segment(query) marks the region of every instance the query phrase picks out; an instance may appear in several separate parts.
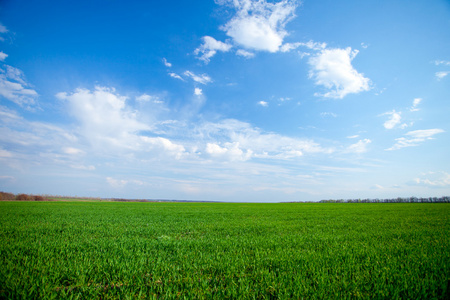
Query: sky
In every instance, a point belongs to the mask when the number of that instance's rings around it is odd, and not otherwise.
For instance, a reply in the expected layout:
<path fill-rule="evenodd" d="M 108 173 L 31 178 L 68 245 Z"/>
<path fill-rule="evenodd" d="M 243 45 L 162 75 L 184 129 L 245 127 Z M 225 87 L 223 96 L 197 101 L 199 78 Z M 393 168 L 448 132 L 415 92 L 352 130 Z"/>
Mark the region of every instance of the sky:
<path fill-rule="evenodd" d="M 392 198 L 401 197 L 436 197 L 450 195 L 450 4 L 447 0 L 418 1 L 392 0 L 303 0 L 127 1 L 109 0 L 49 1 L 1 0 L 0 5 L 0 190 L 5 192 L 112 198 L 164 199 L 253 202 L 318 201 L 324 199 Z"/>

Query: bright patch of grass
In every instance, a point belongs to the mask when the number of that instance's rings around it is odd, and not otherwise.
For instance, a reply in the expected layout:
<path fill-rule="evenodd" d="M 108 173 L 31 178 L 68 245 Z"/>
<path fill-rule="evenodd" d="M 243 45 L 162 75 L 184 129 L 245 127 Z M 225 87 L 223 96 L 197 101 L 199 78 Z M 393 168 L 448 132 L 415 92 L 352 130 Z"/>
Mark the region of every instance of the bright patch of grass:
<path fill-rule="evenodd" d="M 206 203 L 123 203 L 101 202 L 2 202 L 0 208 L 0 298 L 15 299 L 74 297 L 72 298 L 196 298 L 327 299 L 331 298 L 444 299 L 450 297 L 450 204 L 270 204 Z"/>

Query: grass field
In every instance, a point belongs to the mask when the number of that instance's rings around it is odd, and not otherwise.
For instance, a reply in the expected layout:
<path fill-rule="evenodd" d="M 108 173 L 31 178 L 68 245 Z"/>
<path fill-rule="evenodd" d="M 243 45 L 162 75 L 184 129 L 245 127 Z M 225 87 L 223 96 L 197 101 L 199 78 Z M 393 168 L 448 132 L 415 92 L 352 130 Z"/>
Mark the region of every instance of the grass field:
<path fill-rule="evenodd" d="M 102 299 L 118 298 L 211 299 L 349 299 L 356 298 L 397 299 L 450 299 L 450 204 L 293 204 L 165 203 L 59 202 L 0 202 L 0 299 L 63 298 Z"/>

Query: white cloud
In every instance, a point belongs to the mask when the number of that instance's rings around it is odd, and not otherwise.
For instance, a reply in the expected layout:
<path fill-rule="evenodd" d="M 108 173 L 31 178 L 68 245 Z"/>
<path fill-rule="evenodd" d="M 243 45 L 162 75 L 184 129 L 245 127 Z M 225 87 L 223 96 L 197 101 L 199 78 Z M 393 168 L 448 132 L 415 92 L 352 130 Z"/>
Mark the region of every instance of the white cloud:
<path fill-rule="evenodd" d="M 401 112 L 396 112 L 394 109 L 393 111 L 384 113 L 383 115 L 388 115 L 392 116 L 382 125 L 387 129 L 392 129 L 401 122 Z"/>
<path fill-rule="evenodd" d="M 322 117 L 328 117 L 328 116 L 336 118 L 337 116 L 337 114 L 330 112 L 321 112 L 320 115 Z"/>
<path fill-rule="evenodd" d="M 316 143 L 310 140 L 297 139 L 273 133 L 263 133 L 260 129 L 250 126 L 250 124 L 236 120 L 230 119 L 224 120 L 217 123 L 206 123 L 195 130 L 203 140 L 207 137 L 215 137 L 209 143 L 218 145 L 222 148 L 232 149 L 239 148 L 245 155 L 252 153 L 251 157 L 267 159 L 288 159 L 300 157 L 307 153 L 331 153 L 333 149 L 325 149 Z M 210 149 L 211 152 L 213 149 L 220 150 L 219 148 L 215 147 Z"/>
<path fill-rule="evenodd" d="M 172 64 L 169 62 L 168 62 L 166 58 L 163 58 L 163 62 L 165 66 L 170 68 L 171 66 L 172 68 Z"/>
<path fill-rule="evenodd" d="M 140 136 L 141 140 L 157 149 L 161 150 L 172 156 L 173 156 L 177 159 L 179 159 L 185 155 L 186 153 L 184 146 L 177 144 L 173 143 L 173 142 L 166 138 L 160 137 L 152 137 Z"/>
<path fill-rule="evenodd" d="M 66 100 L 69 105 L 69 110 L 80 123 L 82 128 L 83 134 L 93 143 L 101 147 L 106 143 L 120 147 L 135 147 L 135 140 L 136 133 L 142 130 L 150 130 L 149 126 L 137 120 L 137 112 L 130 110 L 126 105 L 127 98 L 116 94 L 114 88 L 96 87 L 94 91 L 83 89 L 76 89 L 72 94 L 62 93 L 57 94 L 56 97 L 62 100 Z"/>
<path fill-rule="evenodd" d="M 91 165 L 85 166 L 87 165 L 73 164 L 69 166 L 72 167 L 70 168 L 81 170 L 92 171 L 96 170 L 95 166 Z"/>
<path fill-rule="evenodd" d="M 111 177 L 107 177 L 106 180 L 109 185 L 115 188 L 120 188 L 125 186 L 128 182 L 127 180 L 118 180 Z"/>
<path fill-rule="evenodd" d="M 240 49 L 236 51 L 236 54 L 243 57 L 248 58 L 252 58 L 256 55 L 254 53 L 241 49 Z"/>
<path fill-rule="evenodd" d="M 226 24 L 220 28 L 227 33 L 226 34 L 232 38 L 234 42 L 246 48 L 250 49 L 273 52 L 277 52 L 282 44 L 284 37 L 288 34 L 285 30 L 285 26 L 294 16 L 294 12 L 297 5 L 296 1 L 285 0 L 275 3 L 269 3 L 264 0 L 257 1 L 247 0 L 229 0 L 227 1 L 218 1 L 219 4 L 227 4 L 234 7 L 237 11 L 236 15 Z"/>
<path fill-rule="evenodd" d="M 212 57 L 218 52 L 216 51 L 228 52 L 232 47 L 232 45 L 218 41 L 212 37 L 208 36 L 205 36 L 201 39 L 203 39 L 203 43 L 199 48 L 195 49 L 194 54 L 197 55 L 202 54 L 197 58 L 201 60 L 202 60 L 206 63 L 209 63 L 211 57 Z"/>
<path fill-rule="evenodd" d="M 450 75 L 450 71 L 439 71 L 441 72 L 436 72 L 435 75 L 436 76 L 438 80 L 440 80 L 447 76 L 449 73 Z"/>
<path fill-rule="evenodd" d="M 0 149 L 0 159 L 5 158 L 9 158 L 13 156 L 13 154 L 9 151 L 5 150 L 1 148 Z"/>
<path fill-rule="evenodd" d="M 152 101 L 154 103 L 162 103 L 164 102 L 160 100 L 158 96 L 154 96 L 150 95 L 144 93 L 144 94 L 141 95 L 135 98 L 139 102 L 147 102 Z"/>
<path fill-rule="evenodd" d="M 351 145 L 347 148 L 347 152 L 355 153 L 359 153 L 358 154 L 367 152 L 367 147 L 371 142 L 371 140 L 369 139 L 362 139 L 364 140 L 360 140 L 356 143 Z"/>
<path fill-rule="evenodd" d="M 8 32 L 8 30 L 4 25 L 0 24 L 0 33 L 4 33 Z"/>
<path fill-rule="evenodd" d="M 411 112 L 418 111 L 420 110 L 417 107 L 423 99 L 421 98 L 416 98 L 413 100 L 413 104 L 411 108 L 410 109 Z"/>
<path fill-rule="evenodd" d="M 0 61 L 4 61 L 8 56 L 8 54 L 7 54 L 2 51 L 0 51 Z"/>
<path fill-rule="evenodd" d="M 197 95 L 198 96 L 202 95 L 202 89 L 199 88 L 195 88 L 194 91 L 194 95 Z"/>
<path fill-rule="evenodd" d="M 332 90 L 319 96 L 330 98 L 339 98 L 341 99 L 348 94 L 361 92 L 370 90 L 370 80 L 354 69 L 351 63 L 354 58 L 358 54 L 358 50 L 353 50 L 349 47 L 345 49 L 324 49 L 317 54 L 309 58 L 309 63 L 312 69 L 310 71 L 309 76 L 315 80 L 316 85 L 321 85 L 330 90 Z"/>
<path fill-rule="evenodd" d="M 185 75 L 191 78 L 196 82 L 203 84 L 206 84 L 212 82 L 212 80 L 209 76 L 205 74 L 199 75 L 197 75 L 190 71 L 185 71 L 184 74 Z"/>
<path fill-rule="evenodd" d="M 173 73 L 169 73 L 169 75 L 173 78 L 174 78 L 184 81 L 184 80 L 181 76 L 177 74 L 172 72 Z"/>
<path fill-rule="evenodd" d="M 281 46 L 280 51 L 283 52 L 288 52 L 297 48 L 302 44 L 298 42 L 296 43 L 286 43 Z"/>
<path fill-rule="evenodd" d="M 0 68 L 0 95 L 13 102 L 23 107 L 32 108 L 36 104 L 36 100 L 38 93 L 34 89 L 30 88 L 30 84 L 27 83 L 24 75 L 22 71 L 18 69 L 11 66 L 5 65 L 5 68 Z"/>
<path fill-rule="evenodd" d="M 264 101 L 260 101 L 259 100 L 258 105 L 260 105 L 264 107 L 268 107 L 268 102 Z"/>
<path fill-rule="evenodd" d="M 347 136 L 347 138 L 352 139 L 357 138 L 360 136 L 358 135 L 353 135 L 351 136 Z"/>
<path fill-rule="evenodd" d="M 63 150 L 64 153 L 71 155 L 75 155 L 84 154 L 85 152 L 83 150 L 71 147 L 64 147 Z"/>
<path fill-rule="evenodd" d="M 405 134 L 406 137 L 397 138 L 396 140 L 397 142 L 391 148 L 385 149 L 388 150 L 397 150 L 406 147 L 417 146 L 424 141 L 433 139 L 433 136 L 439 133 L 443 133 L 445 131 L 441 129 L 429 129 L 427 130 L 419 130 L 411 131 Z"/>
<path fill-rule="evenodd" d="M 429 173 L 422 174 L 422 178 L 416 178 L 413 180 L 415 184 L 427 186 L 436 188 L 443 187 L 449 187 L 450 185 L 450 174 L 446 172 L 427 172 Z"/>
<path fill-rule="evenodd" d="M 441 60 L 437 60 L 433 63 L 435 63 L 435 65 L 443 65 L 450 66 L 450 61 Z"/>
<path fill-rule="evenodd" d="M 234 142 L 232 143 L 225 143 L 223 147 L 222 147 L 217 144 L 211 143 L 207 143 L 205 151 L 210 155 L 217 158 L 224 158 L 231 161 L 245 161 L 251 158 L 252 154 L 252 151 L 248 149 L 244 152 L 243 150 L 239 148 L 239 142 Z"/>
<path fill-rule="evenodd" d="M 315 42 L 311 40 L 307 42 L 286 43 L 281 46 L 280 51 L 283 52 L 288 52 L 292 50 L 296 49 L 300 47 L 304 47 L 308 49 L 313 50 L 319 51 L 325 49 L 327 45 L 326 43 Z M 305 55 L 310 55 L 309 53 L 307 54 L 305 52 Z"/>

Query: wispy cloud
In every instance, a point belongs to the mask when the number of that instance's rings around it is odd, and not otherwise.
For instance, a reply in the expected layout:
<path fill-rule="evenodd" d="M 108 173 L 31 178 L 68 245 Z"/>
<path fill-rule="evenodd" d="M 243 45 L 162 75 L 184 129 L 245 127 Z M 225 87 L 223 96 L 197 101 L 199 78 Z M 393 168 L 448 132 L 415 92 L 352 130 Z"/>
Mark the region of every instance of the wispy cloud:
<path fill-rule="evenodd" d="M 450 75 L 450 71 L 439 71 L 441 72 L 436 72 L 435 75 L 438 80 L 440 80 L 447 76 L 449 73 Z"/>
<path fill-rule="evenodd" d="M 423 99 L 421 98 L 416 98 L 413 100 L 413 104 L 411 108 L 410 109 L 411 112 L 419 111 L 420 109 L 417 108 L 419 104 L 420 104 Z"/>
<path fill-rule="evenodd" d="M 429 186 L 427 187 L 438 188 L 449 187 L 450 185 L 450 174 L 446 172 L 440 171 L 442 172 L 430 172 L 422 174 L 421 177 L 416 177 L 418 178 L 413 179 L 413 183 L 418 185 Z"/>
<path fill-rule="evenodd" d="M 203 60 L 205 63 L 209 63 L 210 59 L 211 58 L 219 51 L 224 52 L 228 52 L 232 47 L 232 45 L 224 42 L 218 41 L 212 37 L 208 36 L 205 36 L 201 39 L 203 39 L 203 43 L 199 48 L 195 49 L 194 54 L 198 55 L 198 59 Z"/>
<path fill-rule="evenodd" d="M 8 32 L 8 30 L 4 25 L 0 24 L 0 34 L 2 34 Z M 5 40 L 4 37 L 0 36 L 0 41 L 4 41 Z"/>
<path fill-rule="evenodd" d="M 144 93 L 144 94 L 141 95 L 136 97 L 136 100 L 139 102 L 147 102 L 160 103 L 158 104 L 163 103 L 158 96 L 149 95 Z"/>
<path fill-rule="evenodd" d="M 242 49 L 238 49 L 236 52 L 237 55 L 240 56 L 247 58 L 252 58 L 256 55 L 253 53 Z"/>
<path fill-rule="evenodd" d="M 397 125 L 401 123 L 401 112 L 396 112 L 395 110 L 388 112 L 387 112 L 382 115 L 388 115 L 391 117 L 382 125 L 387 129 L 392 129 Z"/>
<path fill-rule="evenodd" d="M 163 62 L 165 66 L 170 68 L 171 66 L 172 68 L 172 64 L 169 62 L 168 62 L 166 58 L 163 58 Z"/>
<path fill-rule="evenodd" d="M 316 85 L 320 85 L 331 91 L 321 94 L 316 95 L 321 96 L 328 98 L 337 98 L 341 99 L 349 94 L 371 90 L 370 80 L 362 74 L 357 72 L 353 67 L 351 63 L 358 53 L 358 50 L 353 50 L 349 47 L 345 49 L 325 49 L 321 51 L 316 55 L 310 57 L 308 61 L 311 67 L 309 77 L 315 80 Z"/>
<path fill-rule="evenodd" d="M 404 137 L 398 138 L 395 140 L 397 141 L 391 148 L 385 149 L 388 150 L 397 150 L 402 148 L 407 147 L 417 146 L 427 140 L 432 140 L 434 135 L 445 132 L 441 129 L 428 129 L 426 130 L 420 130 L 410 131 L 406 133 Z"/>
<path fill-rule="evenodd" d="M 311 40 L 307 42 L 303 42 L 287 43 L 283 44 L 280 49 L 281 52 L 288 52 L 292 50 L 296 49 L 300 47 L 304 47 L 308 49 L 313 50 L 319 51 L 325 49 L 327 45 L 326 43 L 315 42 Z"/>
<path fill-rule="evenodd" d="M 173 78 L 178 79 L 184 81 L 184 80 L 181 76 L 177 74 L 172 72 L 173 73 L 169 73 L 169 77 L 170 76 Z"/>
<path fill-rule="evenodd" d="M 364 140 L 359 140 L 357 143 L 353 144 L 348 147 L 346 152 L 355 153 L 359 154 L 367 152 L 367 147 L 372 141 L 369 139 L 362 139 Z"/>
<path fill-rule="evenodd" d="M 442 60 L 438 60 L 434 61 L 435 65 L 439 66 L 440 65 L 450 66 L 450 61 Z"/>
<path fill-rule="evenodd" d="M 331 117 L 336 118 L 337 116 L 338 115 L 332 112 L 321 112 L 320 115 L 323 118 L 327 117 Z"/>
<path fill-rule="evenodd" d="M 22 71 L 21 70 L 8 65 L 3 65 L 0 69 L 0 95 L 24 108 L 31 109 L 35 107 L 38 94 L 31 86 L 27 81 Z"/>
<path fill-rule="evenodd" d="M 185 70 L 184 75 L 189 77 L 194 80 L 194 81 L 204 85 L 208 83 L 212 82 L 212 80 L 209 76 L 205 74 L 197 75 L 190 71 L 186 71 Z"/>

